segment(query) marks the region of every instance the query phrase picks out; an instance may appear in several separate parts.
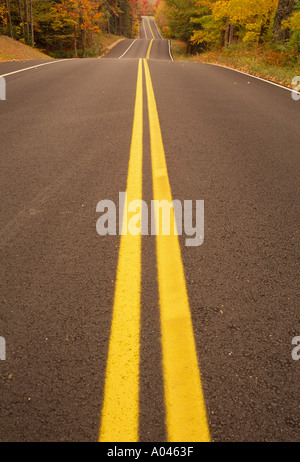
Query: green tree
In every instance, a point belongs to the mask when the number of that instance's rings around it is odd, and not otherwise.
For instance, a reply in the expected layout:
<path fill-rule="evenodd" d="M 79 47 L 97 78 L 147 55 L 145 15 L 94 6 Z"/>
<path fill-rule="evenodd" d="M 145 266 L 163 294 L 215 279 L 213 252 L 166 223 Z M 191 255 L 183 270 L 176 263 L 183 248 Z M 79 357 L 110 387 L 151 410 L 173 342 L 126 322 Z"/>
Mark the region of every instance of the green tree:
<path fill-rule="evenodd" d="M 293 13 L 293 9 L 295 5 L 295 0 L 279 0 L 277 9 L 274 22 L 274 30 L 273 28 L 274 36 L 274 41 L 280 42 L 284 42 L 289 39 L 290 35 L 290 31 L 287 27 L 283 27 L 284 25 L 283 23 L 289 19 Z"/>

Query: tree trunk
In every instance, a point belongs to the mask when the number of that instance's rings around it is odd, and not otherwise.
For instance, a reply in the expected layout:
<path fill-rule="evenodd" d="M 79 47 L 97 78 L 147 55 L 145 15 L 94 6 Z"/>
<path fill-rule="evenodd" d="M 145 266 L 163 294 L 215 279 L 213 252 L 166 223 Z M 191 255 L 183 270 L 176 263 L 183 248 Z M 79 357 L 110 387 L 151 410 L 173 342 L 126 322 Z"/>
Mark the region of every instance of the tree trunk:
<path fill-rule="evenodd" d="M 25 40 L 25 31 L 24 20 L 23 13 L 22 9 L 21 0 L 18 0 L 19 13 L 21 25 L 22 31 L 22 35 Z"/>
<path fill-rule="evenodd" d="M 76 59 L 78 57 L 77 46 L 77 27 L 75 24 L 74 29 L 74 55 Z"/>
<path fill-rule="evenodd" d="M 34 35 L 33 18 L 33 11 L 32 0 L 30 0 L 30 18 L 31 34 L 31 45 L 34 46 Z"/>
<path fill-rule="evenodd" d="M 119 19 L 118 23 L 119 21 L 118 28 L 118 35 L 122 35 L 122 23 L 121 12 L 119 15 Z"/>
<path fill-rule="evenodd" d="M 6 5 L 8 18 L 9 28 L 9 33 L 12 39 L 13 38 L 14 38 L 12 25 L 11 18 L 10 4 L 10 0 L 6 0 Z"/>
<path fill-rule="evenodd" d="M 85 58 L 86 56 L 86 28 L 83 28 L 82 31 L 82 57 Z"/>
<path fill-rule="evenodd" d="M 219 45 L 220 47 L 224 47 L 225 41 L 225 29 L 223 28 L 221 29 L 220 40 Z"/>
<path fill-rule="evenodd" d="M 224 43 L 224 47 L 227 48 L 229 43 L 229 37 L 230 23 L 228 18 L 227 17 L 226 23 L 225 36 Z"/>
<path fill-rule="evenodd" d="M 29 30 L 28 13 L 28 5 L 27 0 L 24 0 L 24 7 L 25 17 L 26 33 L 26 40 L 25 40 L 28 44 L 30 33 L 29 35 Z"/>
<path fill-rule="evenodd" d="M 289 37 L 289 29 L 282 29 L 282 22 L 290 17 L 292 13 L 295 2 L 294 0 L 279 0 L 278 8 L 277 9 L 274 22 L 273 37 L 273 41 L 282 42 L 286 41 Z"/>
<path fill-rule="evenodd" d="M 234 26 L 231 22 L 230 24 L 229 40 L 229 45 L 232 45 L 233 41 L 234 33 Z"/>

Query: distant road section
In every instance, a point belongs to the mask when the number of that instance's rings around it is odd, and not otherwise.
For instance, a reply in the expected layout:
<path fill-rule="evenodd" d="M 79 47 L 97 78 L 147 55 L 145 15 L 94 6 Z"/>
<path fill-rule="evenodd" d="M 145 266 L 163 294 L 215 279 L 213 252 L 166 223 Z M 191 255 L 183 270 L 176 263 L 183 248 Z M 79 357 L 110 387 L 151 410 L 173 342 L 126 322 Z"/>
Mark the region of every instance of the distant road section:
<path fill-rule="evenodd" d="M 112 50 L 103 57 L 105 59 L 117 58 L 122 59 L 131 59 L 144 58 L 154 60 L 172 60 L 170 53 L 168 40 L 163 40 L 153 18 L 143 17 L 140 27 L 140 38 L 136 40 L 133 39 L 129 40 L 125 40 L 116 45 Z"/>

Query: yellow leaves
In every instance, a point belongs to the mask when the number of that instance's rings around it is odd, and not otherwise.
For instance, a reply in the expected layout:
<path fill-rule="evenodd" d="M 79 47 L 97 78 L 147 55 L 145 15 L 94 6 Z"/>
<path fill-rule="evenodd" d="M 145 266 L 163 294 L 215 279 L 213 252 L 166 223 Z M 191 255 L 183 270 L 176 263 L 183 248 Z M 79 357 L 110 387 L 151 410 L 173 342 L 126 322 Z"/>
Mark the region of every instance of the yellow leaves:
<path fill-rule="evenodd" d="M 220 0 L 213 4 L 211 8 L 212 9 L 212 13 L 215 19 L 217 20 L 225 18 L 228 18 L 230 15 L 230 0 Z"/>
<path fill-rule="evenodd" d="M 243 43 L 246 43 L 257 42 L 259 37 L 259 32 L 257 31 L 248 31 L 244 37 L 243 38 Z"/>
<path fill-rule="evenodd" d="M 206 31 L 194 31 L 194 33 L 192 37 L 191 38 L 191 42 L 194 44 L 199 44 L 204 42 L 207 41 L 207 35 Z"/>
<path fill-rule="evenodd" d="M 225 30 L 227 25 L 233 26 L 241 39 L 245 42 L 254 42 L 258 41 L 263 27 L 271 23 L 277 8 L 278 0 L 219 0 L 215 1 L 211 0 L 196 0 L 196 4 L 199 8 L 209 4 L 209 8 L 211 12 L 207 20 L 205 17 L 201 17 L 202 31 L 195 31 L 191 41 L 194 43 L 200 43 L 204 42 L 213 43 L 219 43 L 220 35 L 220 31 Z"/>
<path fill-rule="evenodd" d="M 282 22 L 282 27 L 288 29 L 289 29 L 290 27 L 291 31 L 295 31 L 300 30 L 300 11 L 295 11 L 289 19 Z"/>
<path fill-rule="evenodd" d="M 167 18 L 168 12 L 168 8 L 164 0 L 161 0 L 156 9 L 155 16 L 157 22 L 159 26 L 162 30 L 165 36 L 168 37 L 170 32 L 168 29 L 169 29 L 168 24 L 168 16 Z"/>
<path fill-rule="evenodd" d="M 267 35 L 271 27 L 278 5 L 278 0 L 195 0 L 197 21 L 191 18 L 191 22 L 196 26 L 190 41 L 195 44 L 205 43 L 218 45 L 222 43 L 226 46 L 234 41 L 241 40 L 246 43 L 253 42 L 258 42 L 263 33 Z M 295 17 L 297 13 L 292 16 L 299 27 L 300 17 Z M 292 27 L 289 22 L 288 27 Z"/>
<path fill-rule="evenodd" d="M 251 22 L 266 22 L 270 17 L 276 11 L 278 0 L 221 0 L 216 2 L 212 6 L 212 12 L 216 20 L 217 19 L 228 18 L 232 24 L 244 26 Z"/>

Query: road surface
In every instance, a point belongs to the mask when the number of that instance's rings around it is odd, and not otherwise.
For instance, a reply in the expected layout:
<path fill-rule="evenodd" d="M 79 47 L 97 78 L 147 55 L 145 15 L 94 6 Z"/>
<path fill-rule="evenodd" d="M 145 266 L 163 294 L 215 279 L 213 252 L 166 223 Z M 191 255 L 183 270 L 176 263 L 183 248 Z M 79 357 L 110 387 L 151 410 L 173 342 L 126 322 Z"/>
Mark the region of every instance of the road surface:
<path fill-rule="evenodd" d="M 1 279 L 0 335 L 6 340 L 6 360 L 0 361 L 1 400 L 0 441 L 75 441 L 120 440 L 159 441 L 300 441 L 299 385 L 300 381 L 300 362 L 292 359 L 292 339 L 300 334 L 299 305 L 299 145 L 300 102 L 292 100 L 291 92 L 240 73 L 210 65 L 172 61 L 168 41 L 162 39 L 152 19 L 144 17 L 140 30 L 140 39 L 120 41 L 103 59 L 76 59 L 53 62 L 13 62 L 0 64 L 0 75 L 6 75 L 7 99 L 0 102 L 1 158 L 1 213 L 0 217 Z M 185 237 L 98 235 L 95 225 L 101 214 L 95 210 L 99 200 L 113 200 L 119 212 L 119 193 L 126 191 L 131 199 L 142 199 L 149 205 L 152 199 L 204 200 L 205 236 L 202 246 L 186 247 Z"/>

